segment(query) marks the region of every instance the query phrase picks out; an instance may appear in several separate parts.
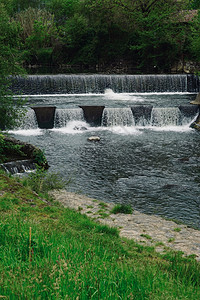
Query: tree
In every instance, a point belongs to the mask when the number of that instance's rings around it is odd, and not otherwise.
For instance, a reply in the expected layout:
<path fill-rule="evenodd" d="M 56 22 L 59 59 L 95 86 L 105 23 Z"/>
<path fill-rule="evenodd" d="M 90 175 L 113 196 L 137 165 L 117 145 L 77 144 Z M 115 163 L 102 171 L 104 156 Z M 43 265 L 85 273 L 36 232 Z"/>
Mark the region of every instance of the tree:
<path fill-rule="evenodd" d="M 10 21 L 6 11 L 4 5 L 0 4 L 0 16 L 1 14 L 0 23 L 0 129 L 9 129 L 15 127 L 19 123 L 21 118 L 23 114 L 22 101 L 13 98 L 9 89 L 9 85 L 10 83 L 9 79 L 9 75 L 13 75 L 17 74 L 22 71 L 19 64 L 20 58 L 20 47 L 18 33 L 19 35 L 19 27 L 14 21 L 12 22 Z"/>
<path fill-rule="evenodd" d="M 191 33 L 189 39 L 189 46 L 188 46 L 190 51 L 192 55 L 192 57 L 195 61 L 200 62 L 200 29 L 199 31 L 200 25 L 200 15 L 199 15 L 194 18 L 193 22 L 190 23 L 191 29 Z"/>
<path fill-rule="evenodd" d="M 182 54 L 185 43 L 186 32 L 186 28 L 181 23 L 172 21 L 171 18 L 173 12 L 169 11 L 163 12 L 161 14 L 159 10 L 154 10 L 145 17 L 138 18 L 135 39 L 130 47 L 133 52 L 133 55 L 137 56 L 140 62 L 141 66 L 145 66 L 148 71 L 152 72 L 168 72 L 172 66 L 176 61 L 181 59 Z"/>
<path fill-rule="evenodd" d="M 81 0 L 46 0 L 46 9 L 48 9 L 51 13 L 55 15 L 55 19 L 58 25 L 62 25 L 66 23 L 64 22 L 69 19 L 69 18 L 73 16 L 79 6 Z"/>
<path fill-rule="evenodd" d="M 20 12 L 15 15 L 15 20 L 18 21 L 21 26 L 20 36 L 22 40 L 24 51 L 24 56 L 25 64 L 32 64 L 30 65 L 39 64 L 51 64 L 52 58 L 53 49 L 56 42 L 58 40 L 57 35 L 57 31 L 54 20 L 54 15 L 49 12 L 45 9 L 41 9 L 33 8 L 29 7 L 29 8 Z"/>
<path fill-rule="evenodd" d="M 193 9 L 199 9 L 200 7 L 200 0 L 193 0 L 191 1 L 190 2 L 190 8 Z"/>
<path fill-rule="evenodd" d="M 1 3 L 4 4 L 5 8 L 9 15 L 9 16 L 13 16 L 14 14 L 18 12 L 18 13 L 30 7 L 35 8 L 41 8 L 45 6 L 45 2 L 48 0 L 1 0 Z"/>
<path fill-rule="evenodd" d="M 128 0 L 115 0 L 121 8 L 123 7 L 126 14 L 132 18 L 134 24 L 133 27 L 132 44 L 130 48 L 133 52 L 134 59 L 137 59 L 141 66 L 145 68 L 148 72 L 163 72 L 167 72 L 176 61 L 180 59 L 184 51 L 186 44 L 186 37 L 188 29 L 183 23 L 182 20 L 185 14 L 184 9 L 188 7 L 188 1 L 160 0 L 138 0 L 134 1 Z"/>
<path fill-rule="evenodd" d="M 177 19 L 177 14 L 188 6 L 188 1 L 162 0 L 85 0 L 84 3 L 84 14 L 88 17 L 89 23 L 94 32 L 98 47 L 94 50 L 99 52 L 99 59 L 107 63 L 109 60 L 118 59 L 121 57 L 132 59 L 132 63 L 140 67 L 149 72 L 155 71 L 154 67 L 161 72 L 169 70 L 174 61 L 178 60 L 183 50 L 184 45 L 183 41 L 185 38 L 185 27 Z"/>

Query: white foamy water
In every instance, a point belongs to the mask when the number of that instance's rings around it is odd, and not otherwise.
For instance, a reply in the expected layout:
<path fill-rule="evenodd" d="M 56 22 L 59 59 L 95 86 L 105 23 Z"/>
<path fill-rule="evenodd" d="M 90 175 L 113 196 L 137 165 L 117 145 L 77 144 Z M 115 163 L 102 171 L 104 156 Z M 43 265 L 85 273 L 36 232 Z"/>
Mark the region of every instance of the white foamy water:
<path fill-rule="evenodd" d="M 56 112 L 55 116 L 54 127 L 60 128 L 67 127 L 69 122 L 76 121 L 84 122 L 84 118 L 83 111 L 81 108 L 75 108 L 73 109 L 57 109 Z"/>
<path fill-rule="evenodd" d="M 14 95 L 13 98 L 41 98 L 45 97 L 52 98 L 58 97 L 62 98 L 75 97 L 86 97 L 90 96 L 95 97 L 104 96 L 104 98 L 113 99 L 117 97 L 118 99 L 119 100 L 123 100 L 125 96 L 127 101 L 128 100 L 137 100 L 144 101 L 143 97 L 137 97 L 140 96 L 153 96 L 153 95 L 157 96 L 162 95 L 160 96 L 171 95 L 191 95 L 195 93 L 193 92 L 141 92 L 117 93 L 115 92 L 111 89 L 106 89 L 103 94 L 101 93 L 78 93 L 52 94 L 30 94 Z M 136 97 L 131 97 L 133 96 L 138 96 Z"/>
<path fill-rule="evenodd" d="M 73 134 L 82 133 L 89 129 L 90 129 L 90 125 L 84 121 L 80 121 L 74 120 L 76 121 L 69 121 L 66 125 L 65 127 L 55 128 L 51 129 L 51 131 L 63 133 L 69 134 Z"/>
<path fill-rule="evenodd" d="M 169 131 L 178 132 L 191 132 L 195 130 L 189 127 L 191 126 L 187 125 L 182 125 L 184 126 L 159 126 L 161 127 L 154 126 L 138 127 L 136 128 L 141 129 L 148 129 L 154 131 L 158 131 L 158 132 L 162 131 L 165 132 Z"/>
<path fill-rule="evenodd" d="M 105 108 L 103 112 L 101 125 L 104 126 L 108 127 L 111 126 L 134 126 L 135 124 L 133 114 L 130 108 Z"/>
<path fill-rule="evenodd" d="M 16 129 L 24 130 L 37 129 L 38 127 L 38 125 L 36 117 L 34 110 L 30 109 L 25 113 L 25 114 L 22 120 L 22 123 L 19 128 Z"/>
<path fill-rule="evenodd" d="M 13 130 L 9 130 L 8 133 L 16 135 L 29 136 L 36 136 L 43 135 L 43 133 L 44 133 L 42 129 L 36 128 L 38 129 L 25 129 Z"/>
<path fill-rule="evenodd" d="M 111 127 L 106 127 L 105 130 L 107 130 L 115 134 L 122 135 L 139 135 L 143 133 L 136 128 L 137 127 L 131 126 L 132 127 L 124 126 L 115 126 Z"/>
<path fill-rule="evenodd" d="M 152 108 L 151 119 L 150 123 L 151 121 L 152 126 L 166 127 L 167 126 L 175 126 L 180 125 L 180 120 L 181 114 L 179 108 L 175 107 L 171 107 L 167 108 Z"/>
<path fill-rule="evenodd" d="M 127 101 L 142 102 L 145 100 L 143 97 L 136 96 L 136 94 L 124 93 L 116 93 L 111 89 L 106 89 L 104 92 L 104 98 L 111 100 L 116 100 Z"/>

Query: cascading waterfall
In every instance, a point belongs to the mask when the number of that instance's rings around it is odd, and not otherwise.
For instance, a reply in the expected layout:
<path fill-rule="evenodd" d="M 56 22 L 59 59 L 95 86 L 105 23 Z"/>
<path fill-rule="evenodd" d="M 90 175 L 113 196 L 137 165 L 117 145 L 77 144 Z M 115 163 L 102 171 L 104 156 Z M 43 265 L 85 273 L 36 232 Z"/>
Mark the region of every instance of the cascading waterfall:
<path fill-rule="evenodd" d="M 29 109 L 25 114 L 21 124 L 19 128 L 16 128 L 22 130 L 34 129 L 38 128 L 38 125 L 35 113 L 32 109 Z"/>
<path fill-rule="evenodd" d="M 177 126 L 182 124 L 180 122 L 181 118 L 181 113 L 178 107 L 166 107 L 164 108 L 154 108 L 152 109 L 151 118 L 150 124 L 153 126 L 158 126 L 160 127 L 172 125 L 170 126 Z"/>
<path fill-rule="evenodd" d="M 80 108 L 75 108 L 71 109 L 57 109 L 56 112 L 55 116 L 54 127 L 58 128 L 65 127 L 66 127 L 69 122 L 72 121 L 84 121 L 84 119 L 83 110 Z"/>
<path fill-rule="evenodd" d="M 119 126 L 124 127 L 131 126 L 140 127 L 153 126 L 157 127 L 172 126 L 188 125 L 197 117 L 198 111 L 198 107 L 192 107 L 188 105 L 184 106 L 176 107 L 154 107 L 150 105 L 136 105 L 131 107 L 111 108 L 108 107 L 103 109 L 100 125 L 104 127 L 108 127 Z M 94 126 L 94 124 L 90 124 L 90 120 L 87 125 L 84 115 L 84 110 L 81 108 L 68 108 L 61 109 L 57 108 L 55 112 L 54 124 L 54 128 L 64 128 L 69 125 L 77 130 L 84 127 L 85 129 L 89 126 Z M 32 110 L 28 110 L 25 116 L 21 125 L 17 130 L 24 130 L 39 129 L 36 116 L 34 110 L 30 109 Z M 94 112 L 91 107 L 90 116 L 91 121 L 96 113 L 96 106 L 94 106 Z"/>
<path fill-rule="evenodd" d="M 0 165 L 1 168 L 8 173 L 14 174 L 27 172 L 32 171 L 36 169 L 36 166 L 32 159 L 28 159 L 26 160 L 21 160 L 9 162 L 1 164 Z"/>
<path fill-rule="evenodd" d="M 107 89 L 111 89 L 115 92 L 120 93 L 155 92 L 199 92 L 199 80 L 198 76 L 181 74 L 182 75 L 103 75 L 95 74 L 93 75 L 32 75 L 25 77 L 15 76 L 17 77 L 11 77 L 12 81 L 11 90 L 16 94 L 24 94 L 28 95 L 41 94 L 70 94 L 93 93 L 103 93 Z"/>
<path fill-rule="evenodd" d="M 162 127 L 167 126 L 177 126 L 190 124 L 194 117 L 194 115 L 187 116 L 182 113 L 178 107 L 152 108 L 154 107 L 141 107 L 140 105 L 140 116 L 138 117 L 135 112 L 137 112 L 138 106 L 136 110 L 133 106 L 130 110 L 130 108 L 105 108 L 103 113 L 101 125 L 106 127 L 115 126 L 137 126 L 141 127 L 150 126 Z"/>
<path fill-rule="evenodd" d="M 105 127 L 114 126 L 134 126 L 135 124 L 134 118 L 132 113 L 131 108 L 105 108 L 103 113 L 102 120 L 102 126 L 107 126 Z"/>

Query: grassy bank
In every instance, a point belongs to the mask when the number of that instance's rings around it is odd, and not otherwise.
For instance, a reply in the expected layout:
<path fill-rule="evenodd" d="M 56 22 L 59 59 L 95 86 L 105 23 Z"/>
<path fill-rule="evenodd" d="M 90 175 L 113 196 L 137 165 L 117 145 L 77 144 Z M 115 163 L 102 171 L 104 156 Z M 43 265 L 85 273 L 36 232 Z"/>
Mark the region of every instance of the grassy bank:
<path fill-rule="evenodd" d="M 15 179 L 0 172 L 0 298 L 5 299 L 139 299 L 200 299 L 200 265 L 192 258 L 183 259 L 180 253 L 169 252 L 163 256 L 155 253 L 153 248 L 144 247 L 128 240 L 119 238 L 117 229 L 107 227 L 96 223 L 84 216 L 72 210 L 63 207 L 49 199 L 43 199 L 42 194 L 40 197 Z"/>

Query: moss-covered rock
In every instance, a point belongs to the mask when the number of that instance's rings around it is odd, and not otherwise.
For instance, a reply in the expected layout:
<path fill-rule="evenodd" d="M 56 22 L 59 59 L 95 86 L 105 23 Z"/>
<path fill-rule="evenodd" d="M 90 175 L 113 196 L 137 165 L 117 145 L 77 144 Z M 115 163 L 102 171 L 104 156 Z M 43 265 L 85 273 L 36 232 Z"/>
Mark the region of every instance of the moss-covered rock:
<path fill-rule="evenodd" d="M 49 166 L 45 156 L 42 150 L 30 144 L 16 139 L 10 136 L 5 135 L 1 133 L 0 134 L 0 162 L 3 163 L 11 161 L 15 161 L 20 160 L 29 159 L 33 160 L 34 163 L 45 169 L 47 169 Z"/>

